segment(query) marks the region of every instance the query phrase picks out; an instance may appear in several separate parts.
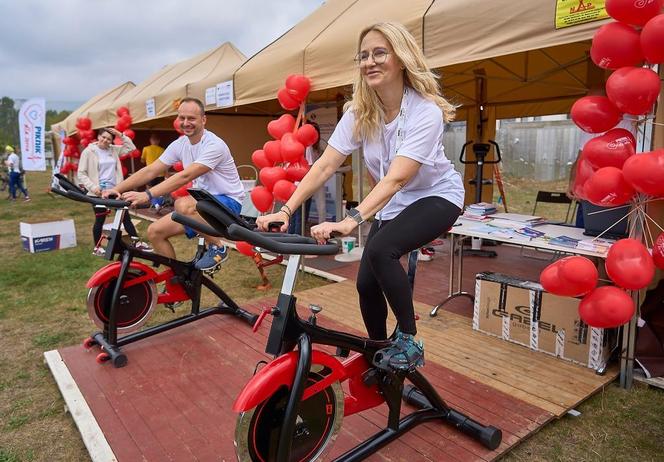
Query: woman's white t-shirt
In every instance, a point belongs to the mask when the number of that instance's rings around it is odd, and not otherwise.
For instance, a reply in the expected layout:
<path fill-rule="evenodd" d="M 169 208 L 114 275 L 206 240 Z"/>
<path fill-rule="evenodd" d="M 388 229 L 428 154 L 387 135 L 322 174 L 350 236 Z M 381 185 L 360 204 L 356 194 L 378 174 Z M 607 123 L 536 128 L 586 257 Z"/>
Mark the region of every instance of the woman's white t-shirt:
<path fill-rule="evenodd" d="M 406 92 L 404 101 L 405 115 L 403 141 L 396 155 L 410 158 L 422 164 L 418 171 L 405 187 L 396 193 L 380 212 L 380 219 L 389 220 L 397 216 L 404 208 L 422 198 L 434 196 L 443 198 L 463 209 L 464 197 L 463 179 L 445 155 L 442 142 L 444 123 L 441 109 L 433 102 L 422 97 L 414 90 Z M 397 128 L 399 117 L 382 127 L 384 131 L 371 140 L 356 140 L 353 136 L 355 121 L 354 113 L 352 109 L 345 112 L 327 143 L 345 156 L 362 146 L 366 165 L 371 176 L 379 181 L 381 177 L 381 157 L 383 162 L 383 173 L 387 173 L 394 158 L 393 154 L 397 141 Z"/>
<path fill-rule="evenodd" d="M 97 146 L 96 151 L 98 158 L 99 182 L 100 189 L 109 189 L 115 185 L 116 181 L 117 158 L 116 160 L 109 149 L 103 149 Z"/>
<path fill-rule="evenodd" d="M 182 136 L 168 146 L 158 160 L 170 166 L 181 160 L 184 169 L 195 162 L 206 166 L 212 170 L 200 176 L 193 181 L 193 186 L 207 191 L 215 195 L 224 194 L 242 203 L 245 195 L 244 190 L 234 160 L 228 147 L 223 140 L 208 130 L 204 130 L 201 140 L 193 146 L 187 136 Z"/>

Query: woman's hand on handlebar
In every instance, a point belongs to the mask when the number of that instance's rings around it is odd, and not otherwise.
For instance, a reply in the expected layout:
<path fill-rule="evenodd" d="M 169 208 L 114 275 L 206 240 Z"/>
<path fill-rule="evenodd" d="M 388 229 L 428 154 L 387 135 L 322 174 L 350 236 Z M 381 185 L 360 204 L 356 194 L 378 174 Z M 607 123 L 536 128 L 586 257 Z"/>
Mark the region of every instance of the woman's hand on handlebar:
<path fill-rule="evenodd" d="M 256 222 L 257 226 L 260 231 L 270 231 L 269 224 L 275 222 L 281 222 L 285 223 L 280 227 L 280 232 L 287 232 L 290 218 L 285 211 L 280 211 L 275 213 L 265 215 L 257 217 Z"/>
<path fill-rule="evenodd" d="M 316 225 L 311 228 L 311 235 L 315 240 L 321 244 L 323 244 L 332 237 L 332 233 L 339 234 L 344 236 L 350 234 L 358 224 L 353 220 L 345 219 L 339 222 L 326 222 Z"/>
<path fill-rule="evenodd" d="M 119 198 L 121 194 L 115 189 L 111 188 L 110 189 L 106 189 L 101 191 L 101 197 L 105 199 L 112 199 Z"/>
<path fill-rule="evenodd" d="M 136 207 L 143 204 L 149 204 L 150 202 L 149 195 L 145 192 L 129 191 L 122 194 L 122 199 L 129 202 L 131 207 Z"/>

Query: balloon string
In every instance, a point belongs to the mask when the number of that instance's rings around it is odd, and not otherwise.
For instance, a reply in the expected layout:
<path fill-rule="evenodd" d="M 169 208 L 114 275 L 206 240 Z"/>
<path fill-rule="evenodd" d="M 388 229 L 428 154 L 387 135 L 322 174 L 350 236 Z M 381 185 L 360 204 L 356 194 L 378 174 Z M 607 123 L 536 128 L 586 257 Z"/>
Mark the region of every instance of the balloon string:
<path fill-rule="evenodd" d="M 304 100 L 300 105 L 298 113 L 295 124 L 293 129 L 293 133 L 295 133 L 300 125 L 300 123 L 302 120 L 304 116 L 305 104 Z"/>
<path fill-rule="evenodd" d="M 664 232 L 664 228 L 663 228 L 652 218 L 645 212 L 644 213 L 645 217 L 650 220 L 653 224 L 658 227 L 660 231 Z"/>
<path fill-rule="evenodd" d="M 649 247 L 652 248 L 654 247 L 655 240 L 654 240 L 652 232 L 649 227 L 645 217 L 646 213 L 644 209 L 641 215 L 641 219 L 643 223 L 643 226 L 646 232 L 646 234 L 649 238 L 650 239 L 650 243 Z"/>
<path fill-rule="evenodd" d="M 598 239 L 600 238 L 611 229 L 621 222 L 629 217 L 630 215 L 638 210 L 638 206 L 637 208 L 633 208 L 632 210 L 617 221 L 614 223 L 593 239 L 593 241 Z M 632 230 L 630 226 L 630 234 L 631 236 L 633 230 Z"/>

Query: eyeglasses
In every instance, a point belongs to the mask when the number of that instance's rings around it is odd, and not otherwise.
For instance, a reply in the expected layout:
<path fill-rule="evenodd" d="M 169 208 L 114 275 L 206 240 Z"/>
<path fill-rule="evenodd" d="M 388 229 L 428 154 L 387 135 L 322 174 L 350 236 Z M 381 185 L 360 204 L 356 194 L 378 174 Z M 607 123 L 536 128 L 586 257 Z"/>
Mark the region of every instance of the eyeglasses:
<path fill-rule="evenodd" d="M 370 57 L 372 58 L 374 63 L 379 65 L 385 63 L 389 54 L 390 54 L 386 49 L 380 48 L 378 48 L 371 51 L 373 52 L 363 51 L 357 54 L 354 60 L 358 66 L 362 66 L 367 65 Z"/>

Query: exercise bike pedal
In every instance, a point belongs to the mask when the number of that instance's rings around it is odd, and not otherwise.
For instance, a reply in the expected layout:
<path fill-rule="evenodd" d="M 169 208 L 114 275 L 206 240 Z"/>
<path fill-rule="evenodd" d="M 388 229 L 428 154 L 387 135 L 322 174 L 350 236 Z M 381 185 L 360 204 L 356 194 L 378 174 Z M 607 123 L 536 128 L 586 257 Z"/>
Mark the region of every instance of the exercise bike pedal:
<path fill-rule="evenodd" d="M 337 346 L 335 355 L 342 358 L 348 358 L 350 354 L 350 349 L 338 347 Z"/>

